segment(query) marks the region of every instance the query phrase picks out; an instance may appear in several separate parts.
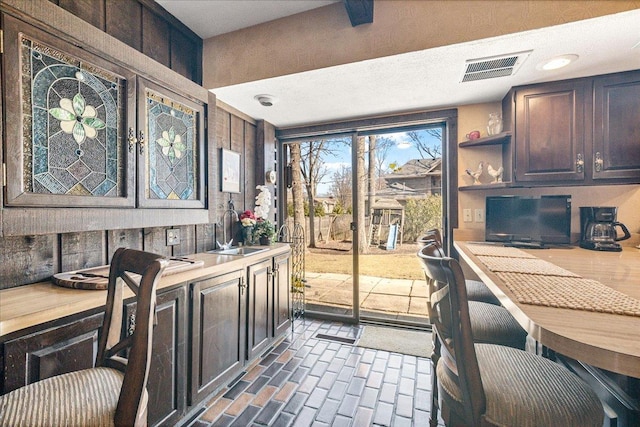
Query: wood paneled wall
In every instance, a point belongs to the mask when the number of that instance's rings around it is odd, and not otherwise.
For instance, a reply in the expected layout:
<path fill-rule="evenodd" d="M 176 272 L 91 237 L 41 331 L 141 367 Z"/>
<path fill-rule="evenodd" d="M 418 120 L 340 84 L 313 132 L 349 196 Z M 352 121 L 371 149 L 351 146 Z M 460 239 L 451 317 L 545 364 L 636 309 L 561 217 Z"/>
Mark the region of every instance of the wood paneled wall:
<path fill-rule="evenodd" d="M 48 0 L 53 3 L 157 61 L 198 84 L 202 84 L 202 39 L 196 34 L 152 0 Z"/>

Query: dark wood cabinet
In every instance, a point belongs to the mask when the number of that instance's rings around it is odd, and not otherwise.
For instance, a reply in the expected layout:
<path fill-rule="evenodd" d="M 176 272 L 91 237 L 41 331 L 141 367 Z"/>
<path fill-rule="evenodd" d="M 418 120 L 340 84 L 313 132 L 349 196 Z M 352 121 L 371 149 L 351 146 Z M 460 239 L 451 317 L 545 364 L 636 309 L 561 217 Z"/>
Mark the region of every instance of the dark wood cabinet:
<path fill-rule="evenodd" d="M 102 326 L 103 314 L 99 313 L 70 321 L 6 341 L 2 345 L 4 356 L 3 372 L 4 382 L 2 393 L 7 393 L 21 387 L 53 376 L 78 370 L 90 368 L 94 366 L 98 343 L 98 333 Z"/>
<path fill-rule="evenodd" d="M 207 150 L 206 122 L 215 116 L 215 97 L 204 88 L 115 39 L 101 30 L 106 25 L 129 43 L 152 47 L 153 37 L 134 41 L 136 33 L 119 31 L 115 21 L 122 15 L 114 9 L 116 3 L 109 0 L 93 16 L 87 2 L 67 1 L 63 6 L 78 13 L 94 26 L 81 21 L 49 2 L 43 2 L 40 8 L 32 8 L 29 2 L 10 2 L 0 4 L 3 31 L 2 78 L 4 139 L 2 161 L 6 176 L 0 216 L 0 232 L 4 236 L 46 234 L 211 223 L 206 182 L 213 182 L 215 156 Z M 188 38 L 167 38 L 175 27 L 156 11 L 153 1 L 141 5 L 127 5 L 126 10 L 138 15 L 157 18 L 172 31 L 162 32 L 166 47 L 156 58 L 167 65 L 175 55 L 177 66 L 186 72 L 191 62 L 170 48 L 171 43 L 193 55 Z M 55 25 L 43 25 L 48 13 L 57 17 Z"/>
<path fill-rule="evenodd" d="M 637 72 L 605 76 L 594 79 L 593 141 L 593 157 L 585 160 L 591 161 L 594 180 L 636 178 L 640 177 L 640 71 Z"/>
<path fill-rule="evenodd" d="M 135 207 L 134 181 L 135 159 L 127 148 L 126 127 L 135 125 L 135 74 L 128 70 L 11 16 L 3 14 L 4 40 L 3 82 L 12 82 L 4 86 L 5 97 L 4 112 L 6 123 L 5 157 L 7 178 L 5 206 L 94 207 L 99 203 L 102 207 Z"/>
<path fill-rule="evenodd" d="M 204 184 L 205 163 L 204 159 L 205 147 L 204 128 L 206 99 L 195 101 L 144 79 L 138 78 L 138 117 L 137 121 L 138 183 L 138 207 L 177 208 L 205 208 Z"/>
<path fill-rule="evenodd" d="M 513 88 L 503 100 L 502 105 L 506 127 L 513 130 L 513 141 L 509 151 L 502 151 L 506 165 L 510 156 L 514 172 L 512 182 L 507 186 L 574 185 L 593 185 L 627 183 L 640 183 L 640 89 L 640 70 L 627 72 L 525 86 Z"/>
<path fill-rule="evenodd" d="M 292 314 L 290 292 L 290 279 L 291 275 L 290 266 L 290 256 L 287 254 L 274 257 L 273 262 L 274 275 L 273 286 L 273 300 L 274 302 L 273 317 L 274 338 L 282 335 L 291 325 L 291 318 Z"/>
<path fill-rule="evenodd" d="M 273 314 L 272 285 L 273 269 L 272 258 L 249 266 L 247 270 L 248 299 L 247 336 L 248 340 L 247 355 L 250 360 L 262 353 L 269 345 L 273 336 Z"/>
<path fill-rule="evenodd" d="M 187 366 L 186 362 L 187 354 L 186 340 L 187 336 L 187 310 L 186 285 L 171 290 L 158 292 L 156 314 L 157 323 L 154 327 L 154 332 L 152 348 L 152 357 L 147 387 L 149 396 L 148 413 L 148 422 L 149 426 L 162 425 L 173 425 L 183 416 L 186 410 L 186 376 Z M 135 327 L 135 302 L 126 306 L 127 331 Z"/>
<path fill-rule="evenodd" d="M 546 84 L 515 91 L 515 181 L 522 182 L 563 181 L 583 180 L 585 176 L 585 126 L 584 122 L 586 93 L 588 89 L 587 82 L 581 80 Z"/>
<path fill-rule="evenodd" d="M 149 395 L 148 425 L 174 425 L 192 415 L 201 402 L 232 381 L 245 367 L 259 359 L 270 346 L 283 336 L 291 325 L 289 289 L 290 285 L 290 252 L 277 248 L 276 255 L 266 255 L 227 267 L 222 267 L 218 274 L 205 276 L 192 282 L 174 285 L 158 291 L 151 363 L 147 387 Z M 104 315 L 98 309 L 1 337 L 0 343 L 1 394 L 52 376 L 94 366 L 99 333 Z M 125 332 L 135 329 L 135 303 L 129 301 L 124 308 Z"/>
<path fill-rule="evenodd" d="M 191 283 L 191 337 L 190 380 L 188 399 L 188 405 L 195 405 L 237 374 L 244 364 L 246 355 L 246 297 L 245 274 L 243 270 L 233 272 Z"/>

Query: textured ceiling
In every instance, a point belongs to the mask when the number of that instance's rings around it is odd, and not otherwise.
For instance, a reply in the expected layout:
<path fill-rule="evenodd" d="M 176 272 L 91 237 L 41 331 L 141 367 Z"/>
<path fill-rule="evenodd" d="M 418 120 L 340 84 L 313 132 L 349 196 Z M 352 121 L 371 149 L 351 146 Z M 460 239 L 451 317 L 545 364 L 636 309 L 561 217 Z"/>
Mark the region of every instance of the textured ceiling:
<path fill-rule="evenodd" d="M 636 69 L 640 69 L 640 8 L 636 10 L 539 29 L 331 67 L 224 87 L 210 88 L 221 101 L 256 119 L 263 119 L 279 127 L 295 126 L 383 114 L 498 101 L 514 86 Z M 268 4 L 277 8 L 295 3 L 307 3 L 306 7 L 331 3 L 314 1 L 259 1 L 194 1 L 160 0 L 159 2 L 196 32 L 202 31 L 199 22 L 207 18 L 206 8 L 200 8 L 198 13 L 188 8 L 186 4 L 207 5 L 215 4 L 219 12 L 225 4 L 232 10 L 240 11 L 249 4 L 254 6 L 254 16 L 269 11 Z M 490 57 L 531 51 L 514 76 L 461 83 L 467 61 Z M 576 54 L 579 59 L 563 69 L 543 72 L 535 68 L 540 62 L 557 55 Z M 268 94 L 274 97 L 274 106 L 264 107 L 254 97 L 261 94 Z M 254 25 L 245 21 L 247 13 L 242 13 L 243 19 L 236 22 L 229 16 L 227 20 L 235 22 L 234 27 Z M 277 17 L 285 16 L 293 10 L 286 6 Z M 214 18 L 208 16 L 212 24 L 221 20 L 222 12 Z M 255 4 L 261 4 L 260 11 L 255 10 Z M 265 22 L 270 18 L 264 18 L 255 22 Z"/>

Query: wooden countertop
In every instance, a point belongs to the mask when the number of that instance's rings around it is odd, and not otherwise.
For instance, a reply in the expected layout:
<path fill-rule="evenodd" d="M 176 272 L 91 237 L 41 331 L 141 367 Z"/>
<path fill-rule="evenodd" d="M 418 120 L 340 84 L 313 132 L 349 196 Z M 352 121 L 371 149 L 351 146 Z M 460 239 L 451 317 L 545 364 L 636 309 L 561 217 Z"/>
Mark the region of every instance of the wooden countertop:
<path fill-rule="evenodd" d="M 517 303 L 513 295 L 497 275 L 487 269 L 484 265 L 468 248 L 468 243 L 455 241 L 455 246 L 462 260 L 479 276 L 534 339 L 559 353 L 594 366 L 624 375 L 640 378 L 640 317 L 534 305 Z M 640 250 L 632 247 L 624 247 L 622 252 L 600 252 L 573 247 L 565 249 L 524 250 L 525 252 L 547 261 L 588 279 L 592 279 L 640 301 Z"/>
<path fill-rule="evenodd" d="M 60 287 L 48 281 L 8 289 L 0 290 L 0 337 L 30 327 L 89 310 L 105 306 L 107 290 L 83 290 Z M 208 253 L 189 255 L 190 258 L 204 261 L 203 267 L 161 277 L 158 286 L 158 290 L 182 283 L 193 281 L 203 277 L 217 275 L 245 268 L 249 265 L 262 259 L 287 253 L 291 250 L 288 244 L 276 243 L 266 251 L 244 256 L 221 255 Z M 128 289 L 129 296 L 134 296 Z"/>

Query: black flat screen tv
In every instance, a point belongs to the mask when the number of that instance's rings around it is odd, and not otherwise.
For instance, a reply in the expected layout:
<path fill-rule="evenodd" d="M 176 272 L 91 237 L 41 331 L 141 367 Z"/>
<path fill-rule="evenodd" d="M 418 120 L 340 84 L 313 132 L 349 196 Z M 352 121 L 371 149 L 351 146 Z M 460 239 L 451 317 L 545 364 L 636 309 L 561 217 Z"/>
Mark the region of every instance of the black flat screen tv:
<path fill-rule="evenodd" d="M 545 247 L 551 245 L 569 245 L 571 237 L 571 195 L 554 195 L 552 196 L 531 197 L 525 196 L 486 196 L 485 235 L 485 240 L 489 242 L 502 242 L 510 246 L 535 247 Z"/>

